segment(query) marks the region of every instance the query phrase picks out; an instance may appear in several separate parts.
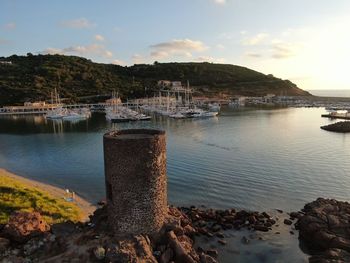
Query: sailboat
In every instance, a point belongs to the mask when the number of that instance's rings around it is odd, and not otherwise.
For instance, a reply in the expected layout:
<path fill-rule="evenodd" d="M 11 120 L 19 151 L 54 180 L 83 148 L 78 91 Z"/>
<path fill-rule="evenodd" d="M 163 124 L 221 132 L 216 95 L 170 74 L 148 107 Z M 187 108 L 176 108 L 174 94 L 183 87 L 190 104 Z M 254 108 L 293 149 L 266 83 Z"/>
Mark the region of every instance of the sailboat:
<path fill-rule="evenodd" d="M 51 91 L 51 102 L 52 106 L 53 104 L 57 105 L 57 107 L 47 112 L 48 113 L 44 116 L 48 119 L 60 119 L 64 117 L 62 116 L 65 116 L 64 110 L 60 102 L 60 98 L 58 92 L 57 94 L 57 90 L 55 87 L 54 92 L 53 94 Z"/>

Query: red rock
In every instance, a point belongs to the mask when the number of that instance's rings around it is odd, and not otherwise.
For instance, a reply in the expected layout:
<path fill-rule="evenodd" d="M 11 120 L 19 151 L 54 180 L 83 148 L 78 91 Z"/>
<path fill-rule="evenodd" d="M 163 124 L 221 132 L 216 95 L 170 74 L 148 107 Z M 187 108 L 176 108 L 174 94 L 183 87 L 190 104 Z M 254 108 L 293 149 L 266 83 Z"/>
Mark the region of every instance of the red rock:
<path fill-rule="evenodd" d="M 4 228 L 3 232 L 5 236 L 14 241 L 21 243 L 25 242 L 31 238 L 39 235 L 50 230 L 49 226 L 44 220 L 40 213 L 36 212 L 15 212 L 10 218 L 8 224 Z"/>

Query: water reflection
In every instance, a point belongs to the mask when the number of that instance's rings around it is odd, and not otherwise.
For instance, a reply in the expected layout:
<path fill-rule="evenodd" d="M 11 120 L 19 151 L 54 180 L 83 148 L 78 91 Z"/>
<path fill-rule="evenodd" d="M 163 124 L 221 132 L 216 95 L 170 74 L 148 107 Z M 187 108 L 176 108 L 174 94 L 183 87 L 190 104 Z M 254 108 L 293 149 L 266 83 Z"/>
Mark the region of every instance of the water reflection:
<path fill-rule="evenodd" d="M 287 211 L 298 210 L 306 203 L 320 197 L 326 197 L 349 200 L 350 176 L 350 135 L 332 133 L 319 129 L 321 125 L 330 124 L 330 120 L 320 117 L 324 109 L 302 109 L 250 110 L 224 110 L 218 118 L 195 120 L 173 120 L 158 115 L 150 122 L 111 123 L 106 121 L 103 114 L 93 114 L 91 119 L 74 123 L 63 121 L 51 121 L 39 116 L 0 117 L 0 166 L 22 175 L 62 187 L 71 189 L 94 203 L 105 196 L 104 183 L 102 145 L 102 135 L 107 131 L 113 129 L 138 128 L 159 128 L 167 131 L 167 165 L 169 202 L 176 205 L 204 205 L 217 208 L 242 208 L 261 211 L 282 208 Z M 259 253 L 265 249 L 276 249 L 273 244 L 282 240 L 284 246 L 282 255 L 276 256 L 272 253 L 266 260 L 260 255 L 260 262 L 303 262 L 304 258 L 299 250 L 289 258 L 293 261 L 288 261 L 288 253 L 296 251 L 297 241 L 291 238 L 285 240 L 271 236 L 265 237 L 272 242 L 269 246 L 259 245 L 259 241 L 253 241 L 255 250 L 248 255 L 242 254 L 252 249 L 233 242 L 234 246 L 227 246 L 227 251 L 221 254 L 227 263 L 231 257 L 239 262 L 258 262 Z M 242 251 L 240 255 L 235 255 L 236 246 Z"/>

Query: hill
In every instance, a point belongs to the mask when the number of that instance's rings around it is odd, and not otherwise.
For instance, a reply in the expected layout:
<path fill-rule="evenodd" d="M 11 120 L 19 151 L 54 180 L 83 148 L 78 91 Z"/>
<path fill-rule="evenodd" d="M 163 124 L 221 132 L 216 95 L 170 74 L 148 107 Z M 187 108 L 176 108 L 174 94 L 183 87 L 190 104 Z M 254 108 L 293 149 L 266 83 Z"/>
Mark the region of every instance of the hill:
<path fill-rule="evenodd" d="M 155 63 L 151 65 L 139 64 L 128 67 L 110 64 L 95 63 L 90 60 L 81 57 L 57 55 L 33 55 L 28 52 L 27 56 L 20 56 L 0 57 L 0 105 L 19 104 L 27 101 L 42 100 L 48 100 L 53 89 L 57 88 L 62 97 L 67 98 L 71 101 L 77 101 L 81 96 L 91 100 L 92 96 L 109 94 L 116 89 L 123 98 L 133 98 L 148 95 L 152 96 L 157 89 L 156 84 L 158 80 L 178 80 L 184 83 L 188 81 L 198 94 L 215 95 L 219 93 L 249 95 L 265 95 L 269 93 L 288 95 L 310 95 L 309 93 L 300 89 L 290 81 L 277 78 L 272 75 L 266 75 L 247 68 L 234 65 L 206 63 Z"/>

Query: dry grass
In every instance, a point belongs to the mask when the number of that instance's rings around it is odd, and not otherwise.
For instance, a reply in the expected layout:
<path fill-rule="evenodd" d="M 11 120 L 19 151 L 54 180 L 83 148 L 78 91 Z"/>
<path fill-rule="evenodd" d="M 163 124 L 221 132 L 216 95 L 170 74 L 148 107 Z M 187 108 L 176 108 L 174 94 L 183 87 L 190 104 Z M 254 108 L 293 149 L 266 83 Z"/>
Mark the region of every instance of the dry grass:
<path fill-rule="evenodd" d="M 63 222 L 68 220 L 77 221 L 81 221 L 82 213 L 78 206 L 73 203 L 68 202 L 62 198 L 58 198 L 53 196 L 47 192 L 29 185 L 27 185 L 19 180 L 7 176 L 0 173 L 0 223 L 6 223 L 10 215 L 15 211 L 39 211 L 49 224 Z"/>

